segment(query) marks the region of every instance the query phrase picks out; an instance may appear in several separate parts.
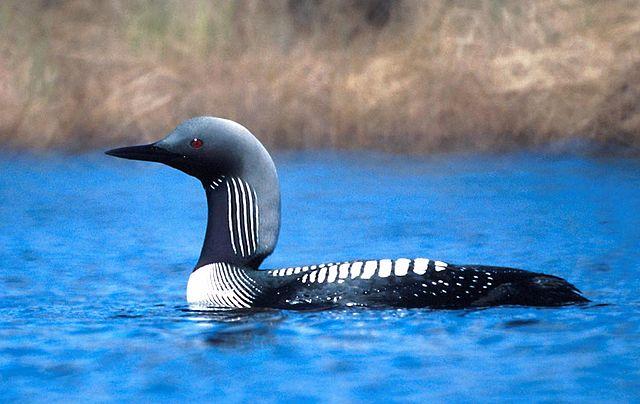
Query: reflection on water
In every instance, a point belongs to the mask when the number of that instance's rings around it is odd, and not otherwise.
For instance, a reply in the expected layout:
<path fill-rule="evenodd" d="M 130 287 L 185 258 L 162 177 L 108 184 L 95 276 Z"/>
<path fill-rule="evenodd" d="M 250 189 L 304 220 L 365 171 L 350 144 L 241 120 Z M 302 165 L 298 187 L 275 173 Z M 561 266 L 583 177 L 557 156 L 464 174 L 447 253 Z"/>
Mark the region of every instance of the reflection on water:
<path fill-rule="evenodd" d="M 453 262 L 509 265 L 556 274 L 576 284 L 594 303 L 557 309 L 507 307 L 469 310 L 368 310 L 360 308 L 322 311 L 236 310 L 192 311 L 183 300 L 187 278 L 198 253 L 205 224 L 205 201 L 197 182 L 165 167 L 110 160 L 97 155 L 76 157 L 1 157 L 0 167 L 0 397 L 8 401 L 22 398 L 63 400 L 84 397 L 94 400 L 211 400 L 223 396 L 232 401 L 267 400 L 451 400 L 485 401 L 490 399 L 552 401 L 636 401 L 640 396 L 639 336 L 640 332 L 640 265 L 640 163 L 631 160 L 548 157 L 523 154 L 485 157 L 445 156 L 424 159 L 374 154 L 292 154 L 277 156 L 283 190 L 283 225 L 280 244 L 264 265 L 274 267 L 363 258 L 428 256 Z"/>

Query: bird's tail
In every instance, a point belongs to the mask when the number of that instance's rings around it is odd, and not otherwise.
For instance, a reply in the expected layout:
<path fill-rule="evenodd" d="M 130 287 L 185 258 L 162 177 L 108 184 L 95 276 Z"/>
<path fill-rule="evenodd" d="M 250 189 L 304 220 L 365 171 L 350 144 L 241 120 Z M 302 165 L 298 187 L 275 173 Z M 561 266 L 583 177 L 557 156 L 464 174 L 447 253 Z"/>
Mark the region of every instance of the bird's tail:
<path fill-rule="evenodd" d="M 523 287 L 529 289 L 530 293 L 526 294 L 534 300 L 531 305 L 551 306 L 556 305 L 562 305 L 578 303 L 584 303 L 589 302 L 575 286 L 564 279 L 550 275 L 540 274 L 534 276 L 524 283 Z"/>
<path fill-rule="evenodd" d="M 530 273 L 523 271 L 518 277 L 505 282 L 495 288 L 486 296 L 473 303 L 479 306 L 500 304 L 501 305 L 546 306 L 558 306 L 590 302 L 590 300 L 583 296 L 581 292 L 574 285 L 563 279 L 556 276 L 537 273 Z"/>

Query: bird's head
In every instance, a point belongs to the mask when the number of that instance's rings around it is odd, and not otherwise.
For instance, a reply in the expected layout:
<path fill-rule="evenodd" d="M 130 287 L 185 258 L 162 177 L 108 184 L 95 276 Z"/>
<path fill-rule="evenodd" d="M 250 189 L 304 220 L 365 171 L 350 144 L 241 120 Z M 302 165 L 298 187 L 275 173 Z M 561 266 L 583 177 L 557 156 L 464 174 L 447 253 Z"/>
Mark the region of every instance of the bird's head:
<path fill-rule="evenodd" d="M 119 148 L 106 151 L 108 155 L 127 159 L 160 162 L 184 172 L 200 180 L 207 194 L 209 213 L 207 232 L 198 266 L 214 262 L 223 262 L 257 268 L 261 261 L 273 251 L 278 235 L 280 223 L 280 190 L 274 163 L 264 146 L 244 126 L 229 120 L 211 117 L 196 117 L 183 122 L 163 139 L 151 144 Z"/>
<path fill-rule="evenodd" d="M 113 149 L 105 153 L 109 155 L 127 159 L 160 162 L 180 170 L 205 182 L 220 175 L 245 177 L 263 160 L 271 160 L 263 146 L 245 127 L 231 120 L 211 117 L 197 117 L 185 121 L 178 126 L 163 139 L 154 143 Z"/>

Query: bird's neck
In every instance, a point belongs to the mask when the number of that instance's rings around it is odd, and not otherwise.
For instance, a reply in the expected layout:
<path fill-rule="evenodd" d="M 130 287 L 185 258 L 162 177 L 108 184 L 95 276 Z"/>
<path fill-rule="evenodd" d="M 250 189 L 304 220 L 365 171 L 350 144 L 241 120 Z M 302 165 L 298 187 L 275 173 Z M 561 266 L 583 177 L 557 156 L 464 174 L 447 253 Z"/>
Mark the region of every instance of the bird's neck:
<path fill-rule="evenodd" d="M 280 199 L 277 178 L 257 180 L 235 176 L 221 175 L 203 182 L 207 198 L 208 212 L 208 221 L 202 249 L 196 268 L 213 263 L 224 263 L 257 269 L 261 263 L 274 250 L 278 235 L 280 220 Z"/>

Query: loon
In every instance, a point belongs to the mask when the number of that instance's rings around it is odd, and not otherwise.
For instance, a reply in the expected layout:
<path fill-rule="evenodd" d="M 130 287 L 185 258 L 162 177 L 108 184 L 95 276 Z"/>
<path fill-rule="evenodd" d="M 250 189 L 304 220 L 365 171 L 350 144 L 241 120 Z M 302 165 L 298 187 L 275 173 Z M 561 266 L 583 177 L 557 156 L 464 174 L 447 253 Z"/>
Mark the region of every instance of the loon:
<path fill-rule="evenodd" d="M 475 265 L 457 265 L 423 257 L 335 262 L 267 270 L 259 269 L 262 261 L 274 251 L 280 228 L 280 190 L 275 165 L 267 150 L 249 130 L 234 121 L 212 117 L 196 117 L 183 122 L 163 139 L 152 144 L 119 148 L 107 151 L 108 155 L 128 159 L 161 162 L 199 179 L 205 190 L 208 207 L 208 220 L 201 253 L 187 284 L 187 300 L 191 307 L 212 308 L 257 308 L 306 309 L 339 307 L 462 308 L 508 305 L 541 306 L 558 306 L 589 301 L 570 283 L 559 277 L 512 268 Z"/>

